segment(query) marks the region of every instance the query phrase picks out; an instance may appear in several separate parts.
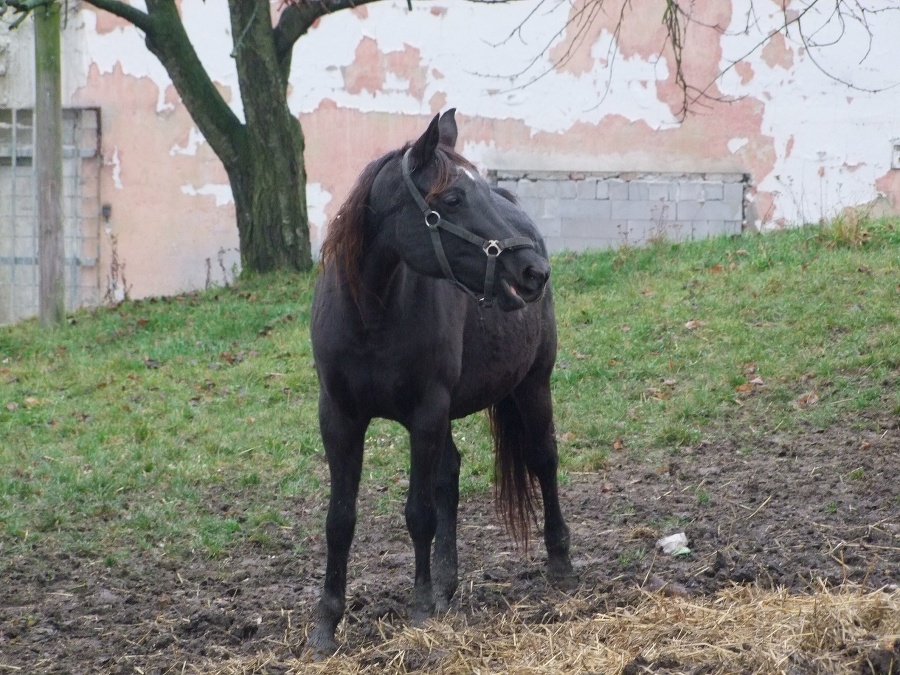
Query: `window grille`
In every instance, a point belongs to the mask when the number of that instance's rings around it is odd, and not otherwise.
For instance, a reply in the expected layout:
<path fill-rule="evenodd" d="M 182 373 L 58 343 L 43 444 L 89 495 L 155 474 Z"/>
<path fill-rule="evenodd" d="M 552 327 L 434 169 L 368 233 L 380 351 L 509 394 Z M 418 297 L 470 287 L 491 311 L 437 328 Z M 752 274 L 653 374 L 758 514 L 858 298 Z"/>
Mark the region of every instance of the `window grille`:
<path fill-rule="evenodd" d="M 11 323 L 37 315 L 39 294 L 37 196 L 40 188 L 37 184 L 34 162 L 34 112 L 30 109 L 0 108 L 0 324 Z M 101 281 L 98 267 L 100 242 L 100 116 L 97 108 L 63 109 L 63 194 L 66 306 L 68 310 L 99 303 Z"/>

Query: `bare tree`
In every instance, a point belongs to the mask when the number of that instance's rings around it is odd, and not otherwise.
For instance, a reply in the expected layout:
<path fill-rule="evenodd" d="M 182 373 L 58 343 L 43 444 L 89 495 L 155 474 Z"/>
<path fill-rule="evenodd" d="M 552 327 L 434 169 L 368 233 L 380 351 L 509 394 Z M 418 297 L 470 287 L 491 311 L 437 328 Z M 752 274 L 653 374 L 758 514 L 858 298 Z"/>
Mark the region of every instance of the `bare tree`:
<path fill-rule="evenodd" d="M 236 117 L 204 68 L 186 32 L 175 0 L 146 0 L 146 12 L 121 0 L 84 0 L 88 4 L 129 21 L 144 34 L 146 46 L 163 64 L 191 117 L 226 169 L 235 203 L 243 269 L 262 273 L 277 269 L 307 270 L 312 265 L 306 198 L 306 176 L 303 133 L 298 120 L 287 106 L 287 88 L 293 45 L 321 17 L 375 0 L 313 0 L 287 5 L 273 27 L 269 0 L 228 0 L 235 58 L 245 122 Z M 43 5 L 58 3 L 62 0 L 0 0 L 0 15 L 8 6 L 24 15 Z"/>

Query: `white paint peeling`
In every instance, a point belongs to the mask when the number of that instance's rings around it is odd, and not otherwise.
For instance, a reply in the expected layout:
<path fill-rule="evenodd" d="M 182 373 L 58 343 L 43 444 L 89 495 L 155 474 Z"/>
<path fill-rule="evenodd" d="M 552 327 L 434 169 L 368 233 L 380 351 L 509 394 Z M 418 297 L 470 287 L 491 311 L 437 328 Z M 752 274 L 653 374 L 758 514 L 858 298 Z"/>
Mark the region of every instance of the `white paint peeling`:
<path fill-rule="evenodd" d="M 823 67 L 837 77 L 862 87 L 884 87 L 894 85 L 897 70 L 884 67 L 900 60 L 900 12 L 882 12 L 872 24 L 872 42 L 852 29 L 833 46 L 817 49 L 813 59 L 798 43 L 787 43 L 794 50 L 793 64 L 786 72 L 782 66 L 770 67 L 757 51 L 749 60 L 755 76 L 744 85 L 733 68 L 721 79 L 721 88 L 729 96 L 754 98 L 764 101 L 762 133 L 774 139 L 775 168 L 766 176 L 752 176 L 759 190 L 774 194 L 776 207 L 770 214 L 759 214 L 765 219 L 790 223 L 815 222 L 835 216 L 847 207 L 871 202 L 879 197 L 874 181 L 889 170 L 888 140 L 896 131 L 897 88 L 876 92 L 859 91 L 821 71 Z M 724 41 L 723 69 L 752 49 L 764 35 L 778 28 L 784 19 L 781 9 L 774 5 L 764 15 L 756 3 L 758 26 L 746 32 L 744 27 L 750 0 L 735 0 L 734 18 Z M 814 38 L 823 45 L 829 43 L 823 36 L 836 28 L 835 24 Z M 864 165 L 865 169 L 851 173 L 843 170 L 844 165 Z"/>
<path fill-rule="evenodd" d="M 328 220 L 326 209 L 333 197 L 320 183 L 307 183 L 306 197 L 307 201 L 307 208 L 311 234 L 311 243 L 314 257 L 318 258 L 319 251 L 324 237 L 324 233 Z"/>
<path fill-rule="evenodd" d="M 171 79 L 159 60 L 147 49 L 143 32 L 131 25 L 116 28 L 101 34 L 96 31 L 97 10 L 89 8 L 81 12 L 84 22 L 84 83 L 91 65 L 96 66 L 101 74 L 113 73 L 118 66 L 125 75 L 140 78 L 149 78 L 158 88 L 156 112 L 162 113 L 173 110 L 173 105 L 165 101 L 166 91 L 172 84 Z M 197 54 L 213 81 L 238 92 L 237 77 L 233 59 L 229 56 L 232 49 L 230 33 L 227 2 L 199 2 L 195 0 L 189 0 L 181 3 L 182 17 Z M 239 96 L 233 96 L 230 105 L 237 115 L 243 120 L 243 111 Z M 141 6 L 144 2 L 133 2 L 136 7 Z"/>
<path fill-rule="evenodd" d="M 749 139 L 745 137 L 741 137 L 739 138 L 734 138 L 730 139 L 727 143 L 727 148 L 731 154 L 735 154 L 743 148 L 748 145 Z"/>
<path fill-rule="evenodd" d="M 138 78 L 147 78 L 157 85 L 158 90 L 156 112 L 164 112 L 172 109 L 172 105 L 165 102 L 165 90 L 172 82 L 163 66 L 147 49 L 142 32 L 130 24 L 124 27 L 117 27 L 100 35 L 96 30 L 96 11 L 87 11 L 82 13 L 85 25 L 85 46 L 84 57 L 87 65 L 84 70 L 85 83 L 90 66 L 96 67 L 100 74 L 111 74 L 119 67 L 123 74 Z"/>
<path fill-rule="evenodd" d="M 173 145 L 169 152 L 170 156 L 180 155 L 195 156 L 198 148 L 203 143 L 205 143 L 205 139 L 200 131 L 195 126 L 190 129 L 188 140 L 184 146 Z"/>
<path fill-rule="evenodd" d="M 528 9 L 515 3 L 484 7 L 458 4 L 436 17 L 428 6 L 416 5 L 410 13 L 404 1 L 367 5 L 369 18 L 361 21 L 357 16 L 327 17 L 295 46 L 294 61 L 303 65 L 292 72 L 293 89 L 288 104 L 297 113 L 311 113 L 326 99 L 362 112 L 387 112 L 416 115 L 430 112 L 429 102 L 435 94 L 444 94 L 449 103 L 470 115 L 497 119 L 510 118 L 526 120 L 534 132 L 564 133 L 577 121 L 597 124 L 613 112 L 630 120 L 643 121 L 655 129 L 671 128 L 677 122 L 668 106 L 659 100 L 656 83 L 669 77 L 665 59 L 626 57 L 617 51 L 610 33 L 604 32 L 592 52 L 597 67 L 581 76 L 555 71 L 552 76 L 535 78 L 553 66 L 546 52 L 526 76 L 514 77 L 551 41 L 566 19 L 569 4 L 564 3 L 523 27 L 522 36 L 505 40 L 523 19 Z M 427 73 L 435 70 L 446 75 L 441 79 L 429 77 L 421 100 L 415 97 L 401 77 L 385 72 L 385 88 L 374 93 L 365 90 L 357 94 L 345 91 L 341 68 L 353 65 L 361 38 L 373 39 L 382 53 L 400 52 L 413 47 L 421 53 L 420 65 Z M 616 64 L 610 69 L 601 64 L 608 59 Z M 458 35 L 467 36 L 462 49 Z M 632 86 L 639 81 L 647 85 Z"/>
<path fill-rule="evenodd" d="M 229 184 L 212 184 L 210 183 L 197 188 L 189 184 L 181 186 L 181 193 L 191 196 L 214 196 L 216 208 L 233 203 L 233 195 Z"/>
<path fill-rule="evenodd" d="M 110 160 L 103 162 L 108 166 L 112 166 L 112 178 L 114 187 L 120 190 L 124 188 L 121 178 L 121 163 L 118 151 L 118 146 L 114 146 L 113 154 Z"/>

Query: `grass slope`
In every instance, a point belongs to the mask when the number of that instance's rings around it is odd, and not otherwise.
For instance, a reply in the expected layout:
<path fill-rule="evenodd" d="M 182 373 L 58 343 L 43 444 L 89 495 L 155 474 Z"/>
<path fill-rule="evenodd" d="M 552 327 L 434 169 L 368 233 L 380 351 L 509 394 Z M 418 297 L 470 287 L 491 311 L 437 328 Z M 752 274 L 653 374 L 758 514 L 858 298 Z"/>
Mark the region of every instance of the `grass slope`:
<path fill-rule="evenodd" d="M 25 554 L 36 541 L 113 564 L 154 546 L 174 555 L 218 555 L 247 540 L 265 546 L 271 527 L 319 527 L 320 523 L 294 523 L 284 501 L 324 500 L 328 479 L 316 423 L 317 390 L 308 335 L 308 315 L 314 276 L 282 276 L 244 280 L 235 287 L 80 312 L 60 332 L 45 332 L 34 321 L 0 329 L 0 552 Z M 804 425 L 823 426 L 898 409 L 897 375 L 900 362 L 900 234 L 895 221 L 875 221 L 676 245 L 659 241 L 648 248 L 556 257 L 554 285 L 560 331 L 560 351 L 554 386 L 563 472 L 601 470 L 610 453 L 629 453 L 635 462 L 659 462 L 671 449 L 716 437 L 790 431 Z M 408 448 L 402 428 L 380 421 L 370 429 L 365 479 L 383 487 L 387 501 L 403 494 Z M 463 457 L 463 491 L 488 490 L 492 469 L 485 420 L 477 415 L 455 426 Z"/>

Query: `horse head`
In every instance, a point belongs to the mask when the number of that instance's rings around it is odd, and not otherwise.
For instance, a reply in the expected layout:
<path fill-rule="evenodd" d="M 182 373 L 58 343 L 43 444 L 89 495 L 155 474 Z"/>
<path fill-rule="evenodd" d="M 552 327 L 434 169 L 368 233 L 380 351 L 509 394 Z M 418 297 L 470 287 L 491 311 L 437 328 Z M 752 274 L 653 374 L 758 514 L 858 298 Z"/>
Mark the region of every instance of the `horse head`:
<path fill-rule="evenodd" d="M 455 151 L 457 132 L 454 109 L 434 117 L 426 131 L 404 151 L 399 162 L 379 174 L 374 183 L 369 203 L 377 219 L 382 208 L 384 222 L 390 221 L 397 252 L 408 266 L 424 275 L 451 280 L 489 306 L 495 301 L 501 310 L 514 311 L 541 298 L 550 275 L 550 266 L 542 240 L 532 220 L 509 196 L 495 192 L 473 165 Z"/>

